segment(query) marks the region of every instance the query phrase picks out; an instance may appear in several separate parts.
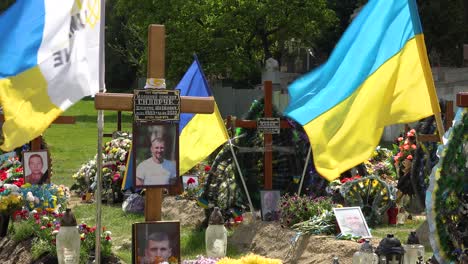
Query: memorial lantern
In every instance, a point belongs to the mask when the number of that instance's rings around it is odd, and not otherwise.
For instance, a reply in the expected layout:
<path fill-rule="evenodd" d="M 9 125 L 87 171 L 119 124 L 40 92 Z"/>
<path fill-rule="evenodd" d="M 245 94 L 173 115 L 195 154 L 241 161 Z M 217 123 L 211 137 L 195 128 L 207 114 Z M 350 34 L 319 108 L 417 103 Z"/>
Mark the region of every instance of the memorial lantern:
<path fill-rule="evenodd" d="M 383 264 L 402 264 L 403 262 L 404 249 L 402 246 L 400 241 L 396 238 L 395 238 L 393 234 L 388 234 L 386 238 L 385 238 L 380 242 L 378 248 L 377 246 L 376 252 L 379 257 L 380 263 Z"/>
<path fill-rule="evenodd" d="M 404 246 L 403 245 L 405 251 L 404 260 L 403 264 L 416 264 L 423 263 L 423 261 L 425 250 L 424 246 L 419 243 L 419 239 L 416 234 L 416 232 L 412 231 L 408 237 L 407 242 Z"/>
<path fill-rule="evenodd" d="M 78 231 L 76 218 L 71 211 L 71 209 L 67 209 L 62 219 L 59 231 L 56 238 L 56 243 L 58 263 L 61 264 L 78 264 L 80 256 L 80 244 L 81 240 L 80 235 Z"/>
<path fill-rule="evenodd" d="M 210 216 L 209 221 L 209 225 L 206 231 L 205 237 L 206 247 L 206 252 L 208 257 L 212 257 L 221 258 L 226 256 L 227 242 L 227 231 L 224 225 L 224 220 L 222 215 L 218 207 L 215 207 L 214 210 Z"/>
<path fill-rule="evenodd" d="M 361 245 L 360 250 L 356 252 L 353 256 L 352 264 L 378 264 L 379 260 L 377 254 L 375 254 L 372 246 L 369 239 L 366 239 L 364 243 Z"/>

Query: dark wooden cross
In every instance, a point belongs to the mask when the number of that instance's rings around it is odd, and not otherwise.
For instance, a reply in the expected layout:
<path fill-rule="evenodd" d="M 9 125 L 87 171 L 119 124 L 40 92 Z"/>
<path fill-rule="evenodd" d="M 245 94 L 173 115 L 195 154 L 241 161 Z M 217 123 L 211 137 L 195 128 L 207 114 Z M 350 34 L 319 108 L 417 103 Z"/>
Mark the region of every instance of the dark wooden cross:
<path fill-rule="evenodd" d="M 264 134 L 264 189 L 271 190 L 273 186 L 272 183 L 272 134 Z M 272 99 L 272 81 L 264 81 L 264 118 L 272 117 L 273 108 Z M 232 125 L 230 124 L 233 123 L 234 127 L 249 128 L 257 129 L 257 120 L 247 120 L 235 119 L 235 122 L 229 122 L 233 118 L 228 115 L 228 125 Z M 291 128 L 291 125 L 285 120 L 280 120 L 280 128 Z"/>
<path fill-rule="evenodd" d="M 148 63 L 147 78 L 151 78 L 164 79 L 165 71 L 165 29 L 163 25 L 150 25 L 148 31 Z M 97 93 L 95 100 L 95 109 L 100 110 L 128 111 L 133 112 L 133 94 L 105 93 Z M 201 97 L 181 96 L 181 107 L 180 111 L 186 113 L 202 113 L 209 114 L 214 112 L 214 97 Z M 162 188 L 146 188 L 145 201 L 145 221 L 161 221 Z"/>

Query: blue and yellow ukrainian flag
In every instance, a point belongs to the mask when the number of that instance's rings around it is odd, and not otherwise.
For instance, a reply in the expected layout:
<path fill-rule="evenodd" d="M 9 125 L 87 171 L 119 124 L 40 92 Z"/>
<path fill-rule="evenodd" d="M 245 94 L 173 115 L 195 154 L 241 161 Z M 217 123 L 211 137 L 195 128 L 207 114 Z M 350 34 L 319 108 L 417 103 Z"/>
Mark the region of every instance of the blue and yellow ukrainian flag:
<path fill-rule="evenodd" d="M 222 144 L 228 140 L 228 134 L 215 101 L 215 108 L 213 114 L 194 114 L 182 113 L 180 117 L 179 134 L 179 151 L 180 175 L 185 173 L 207 157 L 217 148 Z M 182 79 L 176 87 L 176 89 L 180 89 L 180 96 L 187 96 L 208 97 L 212 95 L 198 60 L 196 58 L 185 74 Z"/>
<path fill-rule="evenodd" d="M 12 6 L 0 15 L 0 101 L 5 119 L 2 129 L 3 133 L 3 142 L 0 146 L 2 150 L 9 151 L 39 136 L 62 112 L 85 96 L 95 94 L 99 89 L 99 71 L 100 30 L 101 0 L 82 1 L 76 0 L 17 0 Z"/>
<path fill-rule="evenodd" d="M 430 68 L 415 0 L 370 0 L 357 16 L 339 41 L 327 62 L 323 65 L 294 82 L 289 88 L 290 102 L 286 110 L 286 114 L 304 126 L 310 140 L 314 157 L 314 162 L 318 172 L 330 181 L 339 177 L 341 173 L 367 159 L 372 153 L 379 142 L 385 126 L 391 124 L 412 122 L 431 115 L 440 111 Z"/>

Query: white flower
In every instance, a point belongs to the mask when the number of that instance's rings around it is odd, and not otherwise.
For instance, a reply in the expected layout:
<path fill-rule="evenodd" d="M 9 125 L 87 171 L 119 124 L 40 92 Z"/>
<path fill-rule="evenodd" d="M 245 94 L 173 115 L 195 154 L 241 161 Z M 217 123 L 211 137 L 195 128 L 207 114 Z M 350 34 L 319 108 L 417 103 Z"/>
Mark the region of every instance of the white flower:
<path fill-rule="evenodd" d="M 111 231 L 106 231 L 102 233 L 104 234 L 102 235 L 106 236 L 110 236 L 112 234 Z"/>
<path fill-rule="evenodd" d="M 34 202 L 35 201 L 35 197 L 33 196 L 32 192 L 28 192 L 27 195 L 26 200 L 30 202 Z"/>

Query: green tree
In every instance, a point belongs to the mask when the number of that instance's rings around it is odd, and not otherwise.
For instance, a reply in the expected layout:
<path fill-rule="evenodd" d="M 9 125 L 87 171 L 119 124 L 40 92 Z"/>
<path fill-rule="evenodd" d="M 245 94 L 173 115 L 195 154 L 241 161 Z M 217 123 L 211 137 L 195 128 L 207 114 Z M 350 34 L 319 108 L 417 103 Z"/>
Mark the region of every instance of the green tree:
<path fill-rule="evenodd" d="M 253 80 L 253 84 L 260 77 L 260 73 L 264 60 L 272 56 L 279 60 L 285 51 L 285 44 L 292 39 L 300 39 L 303 45 L 309 47 L 316 46 L 327 37 L 326 33 L 337 29 L 338 20 L 334 11 L 329 8 L 326 0 L 264 0 L 260 1 L 248 0 L 236 0 L 224 1 L 214 0 L 204 1 L 162 0 L 157 2 L 150 0 L 131 1 L 127 0 L 115 0 L 115 14 L 127 18 L 123 30 L 125 35 L 134 36 L 125 43 L 112 43 L 117 50 L 120 45 L 120 51 L 129 54 L 125 57 L 132 59 L 126 62 L 138 66 L 139 74 L 145 75 L 146 57 L 146 51 L 142 51 L 142 45 L 136 43 L 141 42 L 146 46 L 147 25 L 154 23 L 166 25 L 166 78 L 170 81 L 177 82 L 192 60 L 192 56 L 195 52 L 202 63 L 206 74 L 211 78 L 227 78 L 235 80 Z M 123 44 L 141 48 L 128 51 Z"/>

